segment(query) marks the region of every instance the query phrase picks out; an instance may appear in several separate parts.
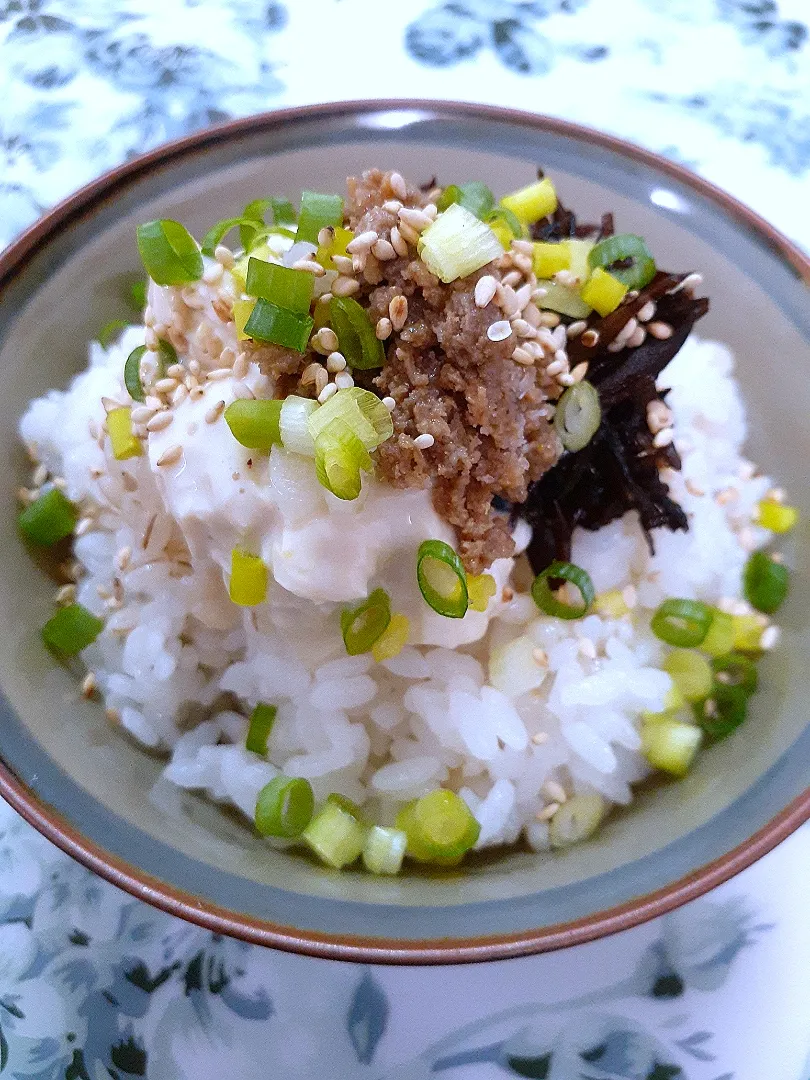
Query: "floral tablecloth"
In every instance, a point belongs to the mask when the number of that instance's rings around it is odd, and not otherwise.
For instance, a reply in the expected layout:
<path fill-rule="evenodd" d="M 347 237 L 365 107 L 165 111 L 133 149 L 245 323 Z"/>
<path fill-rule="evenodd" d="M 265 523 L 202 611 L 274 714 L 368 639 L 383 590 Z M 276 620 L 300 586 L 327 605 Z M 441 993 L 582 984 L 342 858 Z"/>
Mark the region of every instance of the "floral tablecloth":
<path fill-rule="evenodd" d="M 213 936 L 129 899 L 59 853 L 2 804 L 0 808 L 0 1075 L 43 1080 L 266 1078 L 427 1080 L 437 1074 L 472 1080 L 513 1076 L 574 1080 L 810 1080 L 810 830 L 803 830 L 739 878 L 671 916 L 608 940 L 553 955 L 461 969 L 370 969 L 278 954 Z M 749 203 L 804 246 L 810 249 L 810 4 L 804 0 L 458 0 L 397 4 L 368 0 L 0 0 L 0 246 L 65 194 L 109 167 L 162 141 L 213 122 L 279 106 L 377 95 L 447 97 L 536 109 L 612 131 L 683 162 Z"/>

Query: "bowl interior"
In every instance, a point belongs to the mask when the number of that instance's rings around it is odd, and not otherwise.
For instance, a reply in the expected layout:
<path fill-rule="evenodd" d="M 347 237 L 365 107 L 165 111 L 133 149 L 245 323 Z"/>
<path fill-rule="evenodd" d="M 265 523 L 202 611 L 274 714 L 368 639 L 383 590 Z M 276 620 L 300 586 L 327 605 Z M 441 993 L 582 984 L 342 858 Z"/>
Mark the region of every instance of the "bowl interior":
<path fill-rule="evenodd" d="M 746 841 L 810 783 L 810 734 L 806 729 L 810 594 L 807 528 L 801 527 L 795 539 L 795 587 L 783 615 L 784 643 L 764 661 L 763 686 L 749 722 L 734 738 L 706 752 L 686 781 L 642 793 L 630 810 L 614 816 L 595 839 L 553 857 L 514 852 L 453 876 L 376 880 L 358 873 L 331 874 L 298 857 L 272 851 L 230 814 L 199 799 L 155 784 L 162 764 L 109 727 L 99 706 L 81 701 L 75 681 L 42 651 L 37 632 L 50 611 L 52 588 L 21 547 L 16 534 L 14 492 L 24 461 L 16 442 L 16 424 L 29 399 L 67 381 L 85 363 L 85 344 L 106 321 L 122 316 L 122 283 L 140 268 L 133 238 L 135 225 L 154 216 L 181 219 L 196 235 L 261 194 L 340 189 L 346 176 L 372 164 L 395 168 L 418 181 L 481 178 L 500 194 L 532 179 L 537 163 L 551 173 L 565 202 L 589 219 L 613 209 L 619 230 L 643 234 L 668 268 L 701 270 L 713 305 L 698 331 L 733 347 L 749 413 L 749 455 L 779 480 L 810 519 L 810 425 L 810 308 L 806 284 L 761 234 L 698 191 L 642 159 L 536 124 L 425 108 L 266 121 L 166 158 L 117 186 L 114 195 L 92 201 L 81 216 L 56 229 L 11 279 L 0 300 L 0 451 L 10 465 L 1 498 L 0 674 L 5 701 L 0 712 L 0 755 L 36 796 L 97 845 L 169 886 L 249 920 L 279 924 L 303 933 L 428 941 L 519 934 L 588 918 L 669 885 Z"/>

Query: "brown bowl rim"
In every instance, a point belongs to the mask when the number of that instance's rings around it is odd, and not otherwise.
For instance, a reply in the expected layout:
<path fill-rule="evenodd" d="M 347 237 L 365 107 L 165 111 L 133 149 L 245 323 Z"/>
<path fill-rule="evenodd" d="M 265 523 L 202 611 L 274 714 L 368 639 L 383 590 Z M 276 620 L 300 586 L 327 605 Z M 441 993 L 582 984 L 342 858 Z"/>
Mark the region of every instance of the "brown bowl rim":
<path fill-rule="evenodd" d="M 697 898 L 751 866 L 810 819 L 810 787 L 765 826 L 720 858 L 652 893 L 575 921 L 511 935 L 421 941 L 320 934 L 267 922 L 208 903 L 143 872 L 89 840 L 0 761 L 0 794 L 22 817 L 60 849 L 115 886 L 141 900 L 206 929 L 268 947 L 321 958 L 351 962 L 412 965 L 449 964 L 502 960 L 574 946 L 637 926 Z M 525 126 L 596 145 L 660 171 L 716 205 L 757 235 L 810 286 L 810 259 L 785 236 L 744 204 L 684 167 L 621 138 L 558 118 L 482 104 L 424 99 L 381 99 L 351 101 L 287 108 L 226 122 L 162 145 L 107 172 L 72 194 L 29 227 L 0 256 L 0 292 L 50 238 L 156 166 L 191 156 L 219 143 L 258 130 L 269 131 L 295 121 L 332 119 L 387 111 L 420 112 L 439 118 L 470 117 Z"/>

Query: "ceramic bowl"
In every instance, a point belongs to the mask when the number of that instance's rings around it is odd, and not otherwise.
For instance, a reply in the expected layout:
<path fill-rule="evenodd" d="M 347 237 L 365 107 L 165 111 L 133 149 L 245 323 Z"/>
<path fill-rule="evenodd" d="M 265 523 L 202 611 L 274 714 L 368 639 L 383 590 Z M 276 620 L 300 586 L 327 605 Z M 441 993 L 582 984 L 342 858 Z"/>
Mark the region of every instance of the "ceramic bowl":
<path fill-rule="evenodd" d="M 551 173 L 568 203 L 592 218 L 610 207 L 622 231 L 643 233 L 668 267 L 701 270 L 713 305 L 699 331 L 734 348 L 750 416 L 750 456 L 789 488 L 793 502 L 810 511 L 810 264 L 795 248 L 747 209 L 678 166 L 618 140 L 559 121 L 491 108 L 423 102 L 378 102 L 304 108 L 235 122 L 171 144 L 107 174 L 47 215 L 0 257 L 0 451 L 7 462 L 0 527 L 3 561 L 0 570 L 0 756 L 0 790 L 18 810 L 57 844 L 111 881 L 153 904 L 214 929 L 268 945 L 334 958 L 388 962 L 453 963 L 542 951 L 598 937 L 670 910 L 751 864 L 810 816 L 810 735 L 806 707 L 810 687 L 808 535 L 802 527 L 796 537 L 796 584 L 783 613 L 784 641 L 763 663 L 762 684 L 749 721 L 734 737 L 706 751 L 687 780 L 641 793 L 630 809 L 612 816 L 596 838 L 559 854 L 537 855 L 515 851 L 458 873 L 387 880 L 320 869 L 304 858 L 273 851 L 232 816 L 191 794 L 165 804 L 149 796 L 162 764 L 110 728 L 99 705 L 80 700 L 75 681 L 43 651 L 37 634 L 50 609 L 52 587 L 24 550 L 16 535 L 14 491 L 23 460 L 16 442 L 16 424 L 29 399 L 63 383 L 84 365 L 86 343 L 107 320 L 120 316 L 120 281 L 140 267 L 133 237 L 136 223 L 155 217 L 177 217 L 198 235 L 260 194 L 340 189 L 346 175 L 376 163 L 420 180 L 476 177 L 502 192 L 530 180 L 538 163 Z"/>

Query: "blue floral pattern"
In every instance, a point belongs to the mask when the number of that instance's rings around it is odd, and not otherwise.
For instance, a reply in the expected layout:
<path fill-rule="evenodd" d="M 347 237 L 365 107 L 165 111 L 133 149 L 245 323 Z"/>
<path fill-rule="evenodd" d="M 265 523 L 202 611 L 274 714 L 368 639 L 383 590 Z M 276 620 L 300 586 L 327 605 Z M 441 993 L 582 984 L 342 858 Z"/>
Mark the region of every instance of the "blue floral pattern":
<path fill-rule="evenodd" d="M 784 1019 L 782 983 L 792 986 L 792 1043 L 771 1047 L 767 1080 L 810 1080 L 810 987 L 798 981 L 810 944 L 800 900 L 807 893 L 810 832 L 790 840 L 798 859 L 779 854 L 708 898 L 617 939 L 573 950 L 568 961 L 537 957 L 462 971 L 371 969 L 273 953 L 209 934 L 134 901 L 69 861 L 0 803 L 0 1080 L 215 1080 L 264 1080 L 271 1074 L 295 1080 L 461 1080 L 540 1076 L 548 1080 L 763 1080 L 761 1060 L 737 1052 L 737 1023 L 757 1027 L 769 1001 Z M 151 146 L 219 120 L 287 104 L 380 94 L 380 49 L 385 47 L 385 94 L 458 97 L 553 112 L 627 136 L 695 169 L 741 196 L 810 248 L 807 182 L 810 165 L 810 38 L 806 0 L 431 0 L 387 8 L 384 34 L 372 0 L 68 0 L 0 0 L 0 246 L 78 185 Z M 806 949 L 791 958 L 793 937 Z M 562 986 L 568 966 L 580 972 Z"/>

